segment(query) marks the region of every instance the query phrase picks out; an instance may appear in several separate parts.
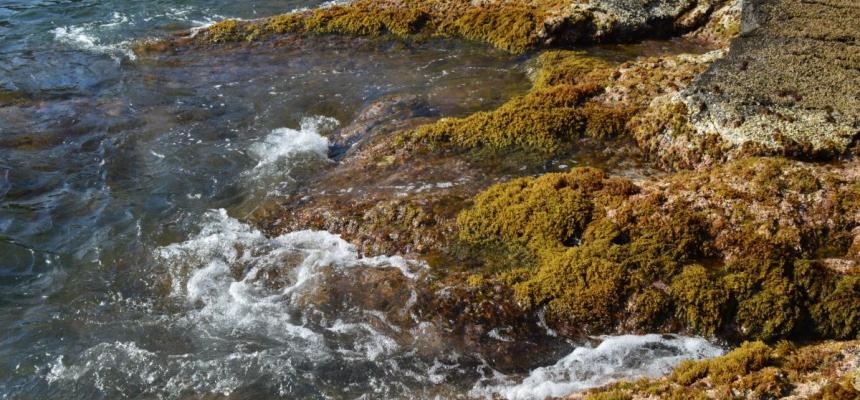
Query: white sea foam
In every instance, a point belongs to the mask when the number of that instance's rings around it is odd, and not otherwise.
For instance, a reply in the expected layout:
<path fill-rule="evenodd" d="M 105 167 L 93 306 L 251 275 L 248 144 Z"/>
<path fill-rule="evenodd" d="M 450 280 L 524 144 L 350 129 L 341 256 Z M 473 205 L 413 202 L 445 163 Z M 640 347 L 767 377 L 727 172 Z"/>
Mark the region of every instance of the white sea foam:
<path fill-rule="evenodd" d="M 308 287 L 313 285 L 321 268 L 344 269 L 358 266 L 381 267 L 394 267 L 410 274 L 411 264 L 399 257 L 359 257 L 356 248 L 336 235 L 323 231 L 295 231 L 273 238 L 267 238 L 259 231 L 228 216 L 224 209 L 207 213 L 201 233 L 188 241 L 167 246 L 159 250 L 159 256 L 164 263 L 171 266 L 174 295 L 201 306 L 187 315 L 189 325 L 207 326 L 216 331 L 266 332 L 269 337 L 289 341 L 299 338 L 311 343 L 321 341 L 320 335 L 294 322 L 289 312 L 291 303 L 298 300 Z M 273 269 L 283 271 L 290 284 L 278 290 L 268 289 L 256 278 L 261 271 Z M 232 271 L 244 271 L 243 279 L 236 280 Z"/>
<path fill-rule="evenodd" d="M 244 174 L 254 186 L 273 195 L 280 195 L 282 189 L 292 185 L 291 172 L 296 166 L 307 166 L 317 164 L 321 161 L 328 161 L 329 140 L 322 134 L 333 129 L 338 125 L 338 121 L 332 118 L 318 116 L 303 119 L 299 129 L 283 128 L 275 129 L 261 140 L 249 146 L 249 154 L 257 161 L 256 165 Z"/>
<path fill-rule="evenodd" d="M 300 356 L 292 357 L 291 350 L 271 349 L 247 352 L 237 351 L 218 358 L 196 357 L 190 354 L 165 357 L 160 354 L 143 349 L 134 342 L 115 341 L 100 344 L 86 350 L 78 357 L 82 362 L 75 364 L 68 363 L 62 356 L 50 364 L 46 379 L 48 383 L 60 383 L 74 381 L 90 382 L 103 393 L 118 397 L 134 397 L 153 393 L 158 398 L 181 398 L 183 393 L 203 392 L 227 396 L 244 385 L 242 373 L 253 369 L 276 376 L 284 376 L 297 373 L 293 365 Z"/>
<path fill-rule="evenodd" d="M 54 38 L 59 42 L 87 51 L 109 55 L 118 60 L 123 57 L 134 60 L 135 56 L 133 52 L 130 48 L 130 41 L 126 40 L 116 42 L 112 42 L 102 39 L 103 36 L 109 35 L 121 26 L 130 24 L 129 19 L 126 15 L 116 12 L 115 11 L 110 20 L 102 23 L 93 22 L 75 26 L 63 26 L 53 29 Z"/>
<path fill-rule="evenodd" d="M 135 60 L 135 54 L 128 48 L 129 42 L 125 41 L 117 43 L 104 43 L 90 32 L 88 26 L 65 26 L 54 28 L 53 33 L 56 40 L 82 50 L 98 53 L 110 55 L 115 58 L 124 56 L 132 60 Z"/>
<path fill-rule="evenodd" d="M 259 158 L 256 169 L 264 168 L 284 159 L 300 153 L 307 153 L 314 154 L 322 158 L 327 157 L 329 141 L 320 134 L 321 130 L 338 124 L 337 120 L 327 117 L 311 117 L 302 120 L 300 129 L 280 128 L 274 130 L 261 141 L 254 144 L 250 147 L 251 152 Z"/>
<path fill-rule="evenodd" d="M 155 256 L 170 277 L 172 298 L 185 309 L 173 315 L 156 317 L 155 325 L 181 334 L 182 338 L 203 346 L 186 353 L 170 353 L 148 344 L 116 341 L 97 344 L 71 359 L 57 358 L 46 367 L 45 376 L 48 383 L 89 382 L 106 393 L 119 396 L 145 392 L 172 399 L 188 392 L 228 394 L 247 384 L 247 374 L 266 377 L 287 393 L 297 381 L 316 379 L 296 368 L 316 368 L 320 365 L 371 362 L 396 371 L 400 367 L 389 358 L 402 347 L 388 334 L 395 331 L 381 313 L 354 309 L 319 311 L 303 300 L 317 290 L 325 291 L 323 273 L 348 273 L 356 268 L 398 268 L 407 273 L 422 266 L 398 257 L 360 257 L 355 247 L 336 235 L 323 231 L 298 231 L 271 238 L 231 217 L 223 210 L 213 210 L 203 216 L 199 233 L 188 240 L 159 248 Z M 286 285 L 274 286 L 259 277 L 262 272 L 274 270 L 286 276 Z M 306 313 L 322 312 L 323 320 L 311 324 L 304 319 Z M 328 340 L 337 337 L 335 346 Z"/>
<path fill-rule="evenodd" d="M 496 396 L 512 400 L 525 399 L 545 399 L 551 397 L 560 397 L 618 380 L 662 376 L 683 360 L 715 357 L 722 354 L 723 350 L 701 338 L 686 337 L 651 334 L 639 336 L 634 335 L 608 336 L 596 347 L 579 347 L 553 365 L 535 369 L 526 377 L 518 382 L 509 377 L 502 377 L 497 374 L 478 383 L 471 391 L 472 396 L 491 397 Z"/>

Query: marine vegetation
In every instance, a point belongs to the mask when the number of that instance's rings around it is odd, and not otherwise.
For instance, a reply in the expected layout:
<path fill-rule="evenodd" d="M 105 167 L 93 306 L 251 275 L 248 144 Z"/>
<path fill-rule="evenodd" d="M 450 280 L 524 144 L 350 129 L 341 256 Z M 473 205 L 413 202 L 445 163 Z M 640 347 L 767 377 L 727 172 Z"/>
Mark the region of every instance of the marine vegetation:
<path fill-rule="evenodd" d="M 496 242 L 520 245 L 528 249 L 535 261 L 532 266 L 511 266 L 505 271 L 475 271 L 477 275 L 513 286 L 516 299 L 530 309 L 546 309 L 551 323 L 563 332 L 592 334 L 616 331 L 681 330 L 736 340 L 745 339 L 817 338 L 856 339 L 860 333 L 860 275 L 841 272 L 828 266 L 836 260 L 853 258 L 851 230 L 856 226 L 858 185 L 816 166 L 775 158 L 754 158 L 730 163 L 711 171 L 679 173 L 653 184 L 638 186 L 626 178 L 611 177 L 594 168 L 576 168 L 571 171 L 517 179 L 493 186 L 476 197 L 473 206 L 460 214 L 457 221 L 461 241 L 477 247 Z"/>
<path fill-rule="evenodd" d="M 433 146 L 453 146 L 459 148 L 488 148 L 493 150 L 520 149 L 546 154 L 554 154 L 569 146 L 573 139 L 583 136 L 598 138 L 611 138 L 622 133 L 631 110 L 624 108 L 611 108 L 588 100 L 603 92 L 613 68 L 609 63 L 581 52 L 557 50 L 542 53 L 538 59 L 540 68 L 533 87 L 526 95 L 515 97 L 494 111 L 476 113 L 463 118 L 446 118 L 405 133 L 405 139 L 429 144 Z"/>
<path fill-rule="evenodd" d="M 654 396 L 663 399 L 772 399 L 805 393 L 802 398 L 835 400 L 860 398 L 855 376 L 850 373 L 844 374 L 837 372 L 851 367 L 852 362 L 857 362 L 857 342 L 830 342 L 801 346 L 785 341 L 781 341 L 772 346 L 759 342 L 747 342 L 725 355 L 712 359 L 697 361 L 685 361 L 678 365 L 670 375 L 661 379 L 643 379 L 637 382 L 617 383 L 587 392 L 579 397 L 588 400 L 615 399 L 628 399 Z"/>
<path fill-rule="evenodd" d="M 332 33 L 362 36 L 392 36 L 397 38 L 419 40 L 429 37 L 452 37 L 488 43 L 500 49 L 514 53 L 523 53 L 540 45 L 539 33 L 547 16 L 545 6 L 507 3 L 473 5 L 467 2 L 454 2 L 435 0 L 408 2 L 395 2 L 360 0 L 344 5 L 339 5 L 279 15 L 258 20 L 248 21 L 229 20 L 220 22 L 203 31 L 198 41 L 211 43 L 253 41 L 267 34 L 300 33 L 312 33 L 325 34 Z"/>

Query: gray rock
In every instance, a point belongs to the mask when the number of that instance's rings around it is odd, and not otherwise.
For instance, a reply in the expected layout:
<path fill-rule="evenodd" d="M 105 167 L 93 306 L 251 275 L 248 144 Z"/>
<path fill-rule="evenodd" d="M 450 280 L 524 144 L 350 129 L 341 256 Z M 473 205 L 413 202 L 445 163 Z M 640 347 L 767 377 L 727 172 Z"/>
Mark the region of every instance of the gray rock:
<path fill-rule="evenodd" d="M 860 134 L 860 12 L 860 2 L 853 0 L 765 0 L 745 3 L 742 18 L 742 35 L 734 41 L 725 57 L 717 61 L 677 98 L 687 105 L 691 125 L 699 137 L 719 137 L 724 158 L 753 154 L 782 154 L 802 158 L 835 156 L 849 152 Z"/>
<path fill-rule="evenodd" d="M 593 0 L 584 2 L 574 1 L 565 8 L 563 12 L 555 14 L 547 21 L 545 30 L 540 36 L 544 37 L 546 42 L 560 42 L 568 44 L 577 44 L 585 42 L 626 42 L 656 37 L 666 37 L 689 31 L 704 25 L 714 10 L 727 1 L 717 0 Z"/>

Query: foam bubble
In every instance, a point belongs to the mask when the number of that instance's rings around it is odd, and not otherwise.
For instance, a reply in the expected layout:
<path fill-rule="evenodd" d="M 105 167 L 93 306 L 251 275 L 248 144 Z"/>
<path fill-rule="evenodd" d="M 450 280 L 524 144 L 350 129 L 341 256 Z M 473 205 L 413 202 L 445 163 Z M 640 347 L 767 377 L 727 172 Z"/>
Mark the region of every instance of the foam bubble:
<path fill-rule="evenodd" d="M 501 377 L 497 375 L 476 385 L 472 390 L 472 395 L 489 397 L 498 396 L 508 399 L 540 399 L 565 396 L 575 392 L 603 385 L 617 380 L 662 376 L 683 360 L 715 357 L 722 354 L 723 350 L 701 338 L 650 334 L 640 336 L 634 335 L 608 336 L 596 347 L 579 347 L 553 365 L 536 369 L 518 383 L 512 382 L 510 377 Z"/>

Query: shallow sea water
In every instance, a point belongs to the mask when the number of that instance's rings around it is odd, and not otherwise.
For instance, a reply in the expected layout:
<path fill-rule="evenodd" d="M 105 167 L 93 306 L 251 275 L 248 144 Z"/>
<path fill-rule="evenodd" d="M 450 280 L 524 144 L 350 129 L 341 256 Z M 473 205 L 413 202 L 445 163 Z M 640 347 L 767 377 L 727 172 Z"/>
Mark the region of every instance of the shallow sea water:
<path fill-rule="evenodd" d="M 712 356 L 721 351 L 701 339 L 654 336 L 608 338 L 596 347 L 571 343 L 571 355 L 529 373 L 509 377 L 495 370 L 491 362 L 441 346 L 433 327 L 412 318 L 410 293 L 424 265 L 398 257 L 361 257 L 351 245 L 329 232 L 301 231 L 268 238 L 245 221 L 264 200 L 293 193 L 331 165 L 329 133 L 349 123 L 363 107 L 386 96 L 415 95 L 424 100 L 426 116 L 459 115 L 494 107 L 528 88 L 527 57 L 513 57 L 482 46 L 435 41 L 407 44 L 334 37 L 308 37 L 277 46 L 246 46 L 138 58 L 130 51 L 131 43 L 231 17 L 252 18 L 325 3 L 321 1 L 6 1 L 0 1 L 0 399 L 218 398 L 422 398 L 479 397 L 538 398 L 562 394 L 627 376 L 663 373 L 681 358 Z M 384 314 L 352 303 L 323 301 L 332 282 L 377 273 L 393 274 L 406 281 L 401 308 Z M 283 275 L 280 285 L 262 284 L 260 277 L 275 271 Z"/>

